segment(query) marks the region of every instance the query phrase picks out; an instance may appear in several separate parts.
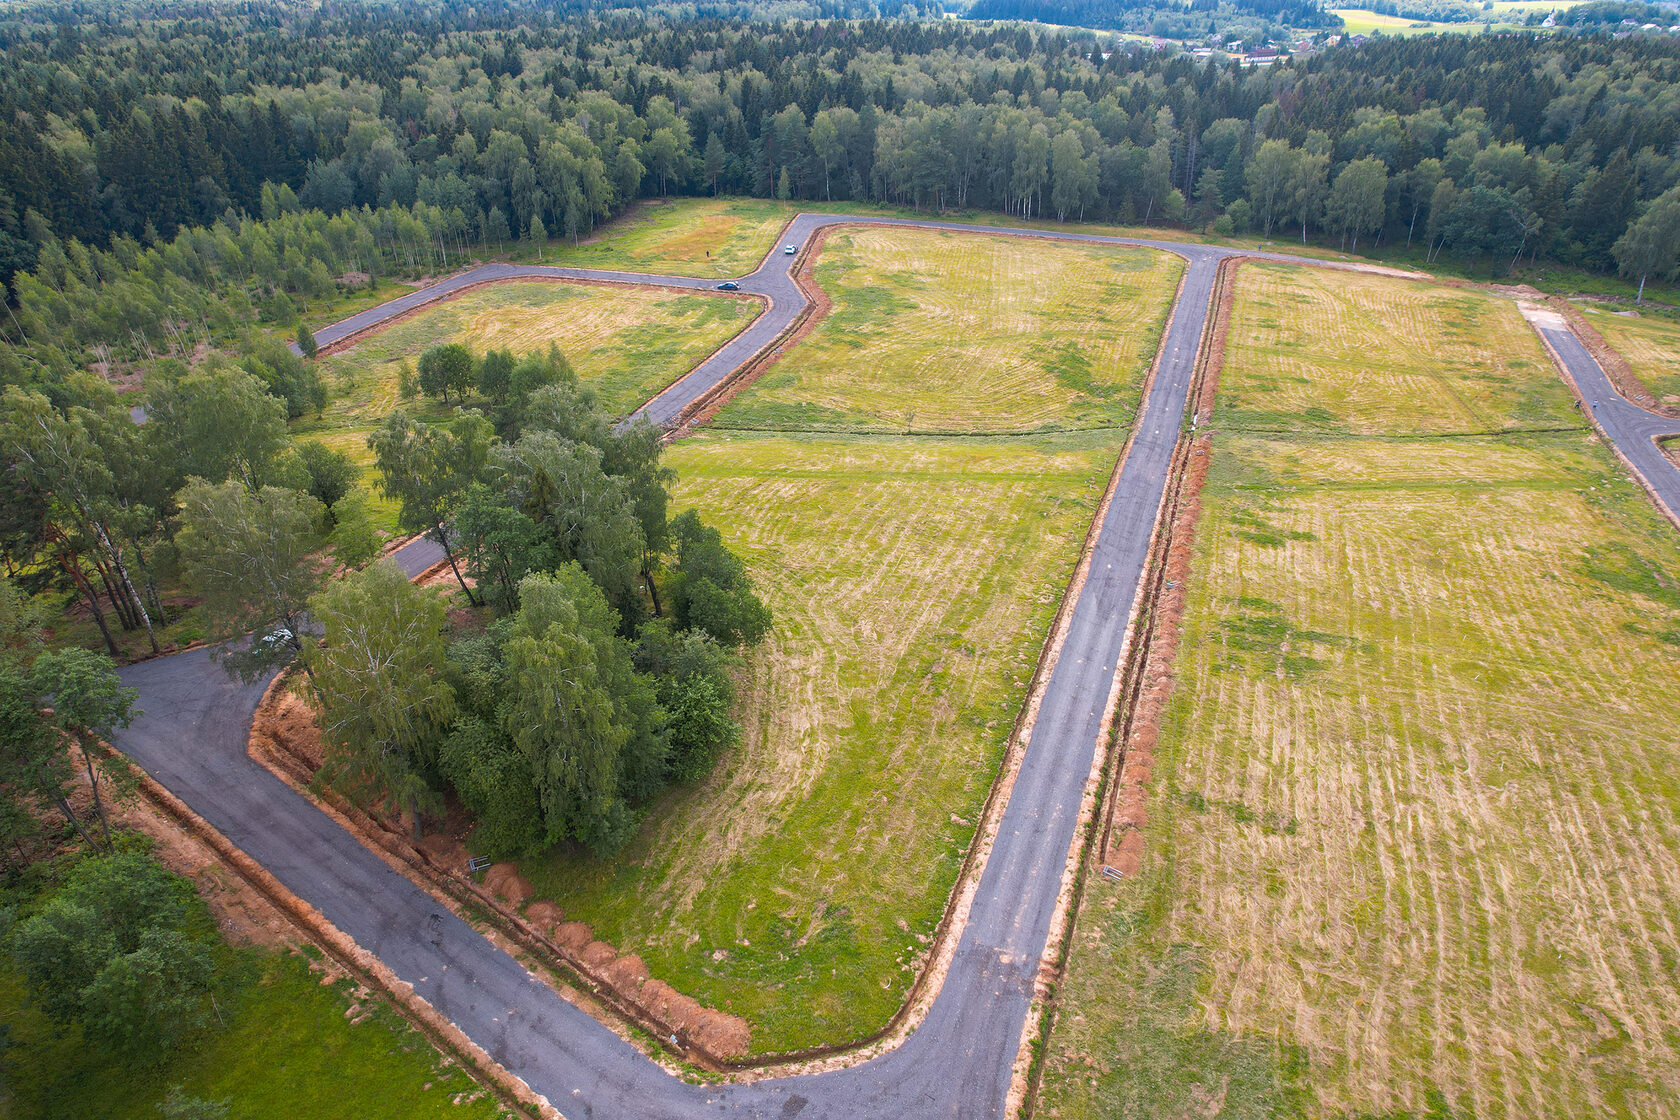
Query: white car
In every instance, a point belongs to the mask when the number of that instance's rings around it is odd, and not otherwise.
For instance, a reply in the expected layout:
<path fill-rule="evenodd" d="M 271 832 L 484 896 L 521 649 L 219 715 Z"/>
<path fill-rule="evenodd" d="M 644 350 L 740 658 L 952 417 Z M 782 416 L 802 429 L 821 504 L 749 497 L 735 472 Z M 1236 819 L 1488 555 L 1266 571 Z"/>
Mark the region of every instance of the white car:
<path fill-rule="evenodd" d="M 797 246 L 789 244 L 785 247 L 784 251 L 785 255 L 795 255 L 797 251 Z"/>

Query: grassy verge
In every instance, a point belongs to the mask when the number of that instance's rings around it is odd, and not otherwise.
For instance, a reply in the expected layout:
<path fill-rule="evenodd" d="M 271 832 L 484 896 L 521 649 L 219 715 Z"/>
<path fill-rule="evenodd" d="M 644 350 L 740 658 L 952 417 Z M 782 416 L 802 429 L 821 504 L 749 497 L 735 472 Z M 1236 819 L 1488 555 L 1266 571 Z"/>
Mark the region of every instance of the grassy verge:
<path fill-rule="evenodd" d="M 757 302 L 724 297 L 594 285 L 539 282 L 513 282 L 481 288 L 415 315 L 322 360 L 321 373 L 333 397 L 322 416 L 295 422 L 293 433 L 343 450 L 366 468 L 373 462 L 365 440 L 399 404 L 398 369 L 403 360 L 414 362 L 423 350 L 442 341 L 461 341 L 479 353 L 494 347 L 522 354 L 558 345 L 586 383 L 592 385 L 615 414 L 626 414 L 676 379 L 745 327 L 758 312 Z M 408 408 L 427 418 L 443 418 L 450 411 L 438 403 L 422 399 L 408 402 Z M 373 507 L 388 527 L 396 512 L 373 495 Z"/>
<path fill-rule="evenodd" d="M 879 227 L 834 232 L 819 258 L 815 279 L 836 305 L 798 347 L 732 402 L 715 421 L 724 428 L 965 433 L 1112 427 L 1128 423 L 1136 408 L 1142 373 L 1152 361 L 1183 265 L 1178 258 L 1151 250 L 1043 244 L 1010 238 Z"/>
<path fill-rule="evenodd" d="M 156 1120 L 158 1102 L 177 1084 L 190 1096 L 229 1101 L 230 1120 L 336 1120 L 340 1117 L 469 1120 L 512 1118 L 512 1113 L 388 1006 L 343 977 L 330 983 L 300 955 L 217 943 L 212 953 L 222 988 L 211 1023 L 170 1054 L 136 1063 L 120 1062 L 85 1042 L 80 1026 L 59 1026 L 35 1007 L 8 959 L 0 958 L 0 1026 L 5 1032 L 5 1078 L 0 1080 L 0 1114 L 30 1120 Z"/>
<path fill-rule="evenodd" d="M 1157 750 L 1142 872 L 1133 880 L 1091 882 L 1060 996 L 1039 1114 L 1059 1117 L 1676 1115 L 1680 1077 L 1680 941 L 1669 918 L 1680 905 L 1680 792 L 1672 711 L 1680 680 L 1680 541 L 1599 443 L 1574 432 L 1422 439 L 1467 398 L 1509 418 L 1550 387 L 1492 386 L 1472 367 L 1438 388 L 1367 400 L 1354 365 L 1295 403 L 1331 413 L 1290 433 L 1219 433 L 1198 526 L 1175 692 Z M 1370 336 L 1364 316 L 1348 312 L 1322 325 L 1333 346 Z M 1222 385 L 1248 385 L 1257 353 L 1232 347 Z M 1401 335 L 1413 305 L 1395 296 L 1383 325 Z M 1268 293 L 1241 285 L 1234 329 Z M 1451 338 L 1415 357 L 1418 367 L 1445 362 Z M 1365 376 L 1391 376 L 1387 358 L 1373 357 Z"/>
<path fill-rule="evenodd" d="M 1511 300 L 1483 292 L 1371 275 L 1252 263 L 1238 272 L 1226 363 L 1213 415 L 1220 428 L 1358 434 L 1392 433 L 1451 434 L 1542 427 L 1585 427 L 1562 381 L 1552 374 L 1548 357 Z"/>
<path fill-rule="evenodd" d="M 1680 316 L 1605 314 L 1592 308 L 1582 308 L 1591 318 L 1591 322 L 1608 344 L 1624 357 L 1657 399 L 1670 404 L 1680 404 Z"/>
<path fill-rule="evenodd" d="M 743 556 L 776 618 L 774 631 L 740 671 L 743 739 L 703 786 L 674 793 L 653 809 L 643 834 L 611 865 L 562 854 L 523 868 L 539 890 L 622 950 L 640 953 L 656 977 L 752 1024 L 752 1050 L 763 1053 L 848 1041 L 882 1027 L 902 1000 L 932 939 L 1050 623 L 1123 434 L 1104 432 L 1013 439 L 831 438 L 737 434 L 700 436 L 677 443 L 668 459 L 679 475 L 676 506 L 695 506 Z"/>

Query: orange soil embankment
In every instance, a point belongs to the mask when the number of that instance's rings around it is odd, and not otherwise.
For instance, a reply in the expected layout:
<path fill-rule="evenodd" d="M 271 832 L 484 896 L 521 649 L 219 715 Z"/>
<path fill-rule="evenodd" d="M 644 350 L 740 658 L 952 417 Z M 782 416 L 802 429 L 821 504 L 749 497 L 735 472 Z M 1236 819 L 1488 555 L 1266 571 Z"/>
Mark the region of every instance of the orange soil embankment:
<path fill-rule="evenodd" d="M 138 793 L 159 817 L 171 822 L 214 854 L 215 858 L 263 897 L 263 911 L 285 916 L 299 932 L 351 973 L 387 992 L 397 1008 L 437 1046 L 458 1055 L 470 1074 L 509 1103 L 548 1120 L 561 1120 L 561 1114 L 428 1004 L 375 957 L 357 946 L 315 909 L 283 886 L 276 878 L 150 776 L 134 767 Z M 108 765 L 130 765 L 109 749 Z"/>
<path fill-rule="evenodd" d="M 512 864 L 494 864 L 479 883 L 471 878 L 467 866 L 469 855 L 459 836 L 437 830 L 417 843 L 411 841 L 408 820 L 373 816 L 329 793 L 321 795 L 311 787 L 322 760 L 322 744 L 313 709 L 278 682 L 265 695 L 253 722 L 249 754 L 318 805 L 382 859 L 464 917 L 487 915 L 502 947 L 572 983 L 557 990 L 613 1026 L 613 1018 L 648 1031 L 689 1061 L 721 1072 L 748 1049 L 750 1030 L 744 1019 L 708 1008 L 651 976 L 642 959 L 594 938 L 585 922 L 568 922 L 560 908 L 547 900 L 528 904 L 533 890 Z"/>
<path fill-rule="evenodd" d="M 1616 389 L 1622 396 L 1648 410 L 1667 417 L 1680 418 L 1680 406 L 1661 402 L 1633 369 L 1630 363 L 1608 343 L 1573 302 L 1563 297 L 1553 296 L 1546 300 L 1546 305 L 1563 315 L 1580 341 L 1603 369 Z"/>

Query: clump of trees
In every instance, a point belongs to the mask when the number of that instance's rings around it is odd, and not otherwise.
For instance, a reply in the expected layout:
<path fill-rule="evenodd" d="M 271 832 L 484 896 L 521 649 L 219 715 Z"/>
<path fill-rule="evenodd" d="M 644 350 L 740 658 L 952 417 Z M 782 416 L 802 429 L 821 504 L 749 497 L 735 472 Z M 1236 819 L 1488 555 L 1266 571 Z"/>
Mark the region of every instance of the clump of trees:
<path fill-rule="evenodd" d="M 214 926 L 191 885 L 142 853 L 122 852 L 79 859 L 63 883 L 10 931 L 11 957 L 31 996 L 51 1019 L 79 1026 L 87 1040 L 119 1060 L 137 1062 L 178 1047 L 208 1022 L 214 977 L 212 950 Z"/>
<path fill-rule="evenodd" d="M 763 639 L 771 621 L 739 558 L 691 511 L 671 521 L 660 433 L 645 422 L 617 428 L 557 350 L 521 358 L 441 347 L 422 355 L 421 369 L 451 368 L 448 392 L 481 391 L 496 418 L 465 408 L 444 424 L 430 424 L 398 411 L 369 439 L 384 490 L 400 504 L 403 524 L 438 541 L 464 599 L 492 618 L 483 628 L 451 624 L 440 599 L 385 562 L 335 583 L 311 599 L 311 614 L 323 623 L 322 642 L 306 652 L 329 750 L 323 777 L 352 798 L 404 807 L 415 824 L 451 788 L 478 819 L 477 847 L 492 855 L 528 854 L 565 841 L 608 855 L 631 837 L 650 798 L 671 783 L 699 781 L 736 736 L 730 668 L 736 651 Z"/>

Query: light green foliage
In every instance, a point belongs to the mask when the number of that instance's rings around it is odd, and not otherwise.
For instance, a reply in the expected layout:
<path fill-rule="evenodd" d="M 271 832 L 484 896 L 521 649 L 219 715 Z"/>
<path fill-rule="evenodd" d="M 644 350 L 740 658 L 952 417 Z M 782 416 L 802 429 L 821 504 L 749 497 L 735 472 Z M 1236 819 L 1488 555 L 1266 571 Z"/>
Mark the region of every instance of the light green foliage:
<path fill-rule="evenodd" d="M 1359 236 L 1380 230 L 1386 215 L 1386 192 L 1388 184 L 1388 167 L 1374 156 L 1350 162 L 1336 177 L 1326 204 L 1326 224 L 1345 239 L 1351 239 L 1349 251 L 1357 251 Z"/>
<path fill-rule="evenodd" d="M 659 699 L 667 711 L 670 742 L 668 768 L 673 782 L 696 783 L 711 773 L 721 753 L 739 739 L 740 729 L 730 713 L 737 695 L 730 674 L 737 661 L 706 632 L 695 630 L 678 633 L 666 619 L 658 619 L 644 625 L 637 638 L 635 661 L 637 669 L 654 679 Z"/>
<path fill-rule="evenodd" d="M 702 524 L 695 510 L 688 510 L 670 525 L 676 544 L 677 560 L 669 587 L 672 615 L 679 628 L 701 631 L 729 649 L 758 644 L 771 626 L 771 612 L 754 593 L 744 563 L 728 549 L 717 529 Z"/>
<path fill-rule="evenodd" d="M 34 915 L 19 925 L 12 937 L 12 958 L 45 1012 L 59 1021 L 80 1023 L 86 1039 L 122 1060 L 132 1061 L 170 1050 L 207 1021 L 204 1007 L 211 982 L 211 959 L 201 937 L 205 922 L 202 906 L 186 883 L 146 856 L 130 853 L 81 860 L 65 884 Z"/>
<path fill-rule="evenodd" d="M 626 481 L 606 475 L 602 468 L 602 453 L 596 446 L 572 441 L 545 430 L 528 430 L 515 444 L 495 446 L 492 453 L 493 472 L 521 512 L 548 528 L 561 561 L 576 560 L 622 612 L 637 603 L 636 579 L 641 569 L 645 542 Z"/>
<path fill-rule="evenodd" d="M 421 354 L 418 366 L 418 386 L 427 396 L 439 396 L 447 406 L 451 390 L 461 397 L 477 384 L 477 361 L 470 349 L 458 343 L 446 343 L 428 349 Z"/>
<path fill-rule="evenodd" d="M 227 364 L 210 363 L 152 390 L 147 399 L 148 428 L 155 424 L 156 437 L 169 447 L 177 478 L 195 476 L 219 483 L 233 477 L 252 490 L 280 480 L 279 459 L 288 442 L 286 403 L 267 392 L 262 382 L 250 373 Z"/>
<path fill-rule="evenodd" d="M 475 852 L 498 859 L 534 855 L 551 842 L 538 799 L 530 759 L 501 727 L 471 715 L 457 722 L 440 750 L 439 769 L 473 814 L 476 826 L 471 836 Z"/>
<path fill-rule="evenodd" d="M 104 742 L 109 741 L 118 729 L 129 727 L 135 715 L 138 690 L 121 685 L 114 662 L 105 654 L 75 647 L 47 652 L 36 659 L 32 669 L 34 692 L 51 706 L 50 724 L 74 743 L 81 758 L 107 846 L 111 840 L 105 790 L 123 771 L 109 772 L 93 763 Z"/>
<path fill-rule="evenodd" d="M 268 486 L 254 492 L 232 479 L 217 485 L 195 478 L 176 496 L 182 512 L 176 543 L 187 585 L 204 600 L 204 614 L 213 633 L 227 639 L 258 630 L 258 637 L 244 648 L 226 652 L 224 665 L 250 679 L 271 666 L 288 663 L 305 649 L 302 616 L 310 597 L 321 584 L 321 576 L 310 554 L 316 545 L 321 503 L 299 491 Z"/>
<path fill-rule="evenodd" d="M 445 605 L 436 593 L 415 586 L 396 565 L 386 560 L 333 583 L 311 601 L 311 614 L 323 629 L 323 646 L 311 657 L 312 685 L 327 750 L 321 774 L 327 782 L 362 804 L 384 800 L 408 809 L 436 800 L 424 778 L 455 709 L 454 692 L 446 680 Z"/>
<path fill-rule="evenodd" d="M 579 565 L 563 565 L 551 575 L 527 576 L 520 589 L 521 606 L 504 649 L 507 668 L 507 689 L 501 711 L 502 725 L 525 756 L 534 775 L 550 843 L 569 837 L 602 854 L 617 850 L 628 839 L 636 820 L 631 803 L 656 789 L 664 777 L 666 747 L 662 717 L 650 683 L 634 672 L 627 644 L 616 636 L 617 616 Z"/>
<path fill-rule="evenodd" d="M 438 542 L 455 569 L 454 542 L 448 521 L 458 500 L 484 469 L 493 438 L 493 427 L 481 414 L 470 410 L 462 413 L 446 425 L 434 425 L 412 419 L 401 409 L 393 413 L 382 427 L 367 438 L 367 445 L 374 451 L 380 474 L 380 487 L 385 496 L 400 503 L 399 523 L 410 532 L 423 532 Z M 470 601 L 477 603 L 476 597 L 462 579 L 460 585 Z"/>
<path fill-rule="evenodd" d="M 335 517 L 333 510 L 337 503 L 352 491 L 360 473 L 353 460 L 344 452 L 328 448 L 317 440 L 303 440 L 294 445 L 294 449 L 307 478 L 306 491 L 325 507 L 330 517 Z"/>
<path fill-rule="evenodd" d="M 457 508 L 454 524 L 467 575 L 474 581 L 479 593 L 490 607 L 503 615 L 517 608 L 519 583 L 529 572 L 550 569 L 557 563 L 555 549 L 540 524 L 515 507 L 510 496 L 479 483 L 469 488 Z"/>

